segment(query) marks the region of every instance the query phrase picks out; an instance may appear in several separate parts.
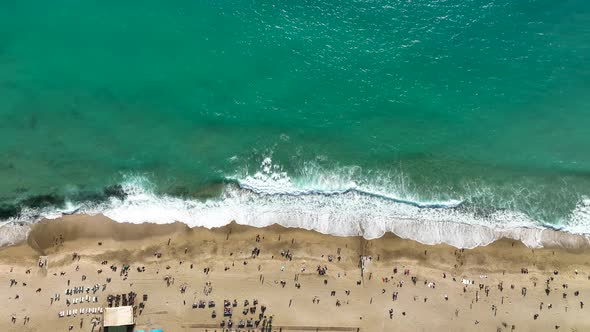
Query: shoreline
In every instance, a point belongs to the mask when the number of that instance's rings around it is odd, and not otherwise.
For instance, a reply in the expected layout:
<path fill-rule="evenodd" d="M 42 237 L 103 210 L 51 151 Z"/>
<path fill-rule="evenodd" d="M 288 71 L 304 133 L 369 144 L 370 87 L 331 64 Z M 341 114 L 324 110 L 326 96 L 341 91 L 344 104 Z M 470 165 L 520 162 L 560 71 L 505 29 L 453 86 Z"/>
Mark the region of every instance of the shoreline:
<path fill-rule="evenodd" d="M 192 304 L 202 300 L 213 300 L 220 304 L 226 299 L 242 301 L 256 299 L 266 306 L 275 327 L 284 327 L 284 331 L 300 331 L 296 327 L 329 327 L 363 331 L 394 331 L 439 329 L 453 331 L 472 331 L 475 325 L 478 329 L 510 331 L 513 324 L 517 330 L 554 331 L 556 326 L 584 330 L 590 328 L 590 320 L 579 302 L 590 301 L 590 256 L 587 248 L 529 248 L 516 240 L 502 239 L 483 247 L 460 250 L 445 244 L 426 245 L 389 234 L 377 239 L 367 240 L 361 237 L 337 237 L 317 232 L 274 225 L 260 228 L 232 223 L 219 228 L 191 227 L 181 223 L 165 224 L 132 224 L 115 222 L 103 216 L 82 216 L 75 215 L 53 220 L 45 220 L 33 225 L 27 241 L 0 249 L 0 295 L 11 305 L 0 308 L 0 329 L 9 330 L 15 326 L 10 322 L 13 314 L 22 326 L 24 317 L 29 317 L 28 331 L 38 331 L 48 328 L 59 331 L 73 324 L 76 330 L 91 331 L 90 319 L 102 316 L 89 314 L 58 318 L 59 311 L 85 307 L 79 304 L 66 305 L 64 291 L 70 279 L 74 286 L 104 285 L 105 291 L 97 290 L 98 302 L 87 305 L 107 307 L 107 295 L 131 292 L 150 295 L 142 312 L 136 311 L 137 328 L 159 327 L 169 330 L 205 331 L 219 326 L 223 315 L 211 318 L 212 308 L 192 308 Z M 241 303 L 235 310 L 233 320 L 248 319 L 250 315 L 242 315 Z M 359 267 L 359 256 L 369 257 L 362 274 Z M 47 257 L 48 265 L 44 270 L 37 265 L 39 257 Z M 325 275 L 319 275 L 315 267 L 326 267 Z M 119 270 L 127 264 L 130 268 L 125 274 Z M 18 285 L 10 286 L 9 279 L 17 280 Z M 544 294 L 547 280 L 550 295 Z M 49 300 L 59 293 L 61 300 Z M 474 283 L 467 285 L 461 282 L 465 279 Z M 525 287 L 529 295 L 520 294 Z M 212 293 L 206 290 L 212 284 Z"/>
<path fill-rule="evenodd" d="M 54 219 L 69 215 L 103 215 L 118 222 L 139 224 L 146 223 L 167 223 L 182 222 L 191 227 L 203 226 L 209 228 L 220 227 L 232 221 L 242 224 L 261 227 L 277 224 L 287 227 L 315 230 L 325 234 L 340 236 L 362 236 L 367 239 L 379 238 L 390 232 L 404 238 L 416 240 L 424 244 L 444 243 L 460 248 L 471 248 L 489 244 L 501 238 L 509 238 L 519 240 L 533 248 L 548 246 L 579 247 L 590 247 L 590 234 L 586 233 L 589 201 L 581 200 L 568 218 L 553 226 L 529 216 L 523 211 L 501 209 L 480 211 L 466 207 L 425 208 L 415 205 L 432 204 L 436 202 L 411 201 L 417 204 L 400 203 L 398 199 L 385 198 L 378 195 L 349 190 L 342 192 L 300 192 L 296 186 L 274 179 L 270 173 L 255 181 L 224 185 L 216 198 L 204 199 L 188 196 L 158 193 L 149 179 L 141 176 L 131 176 L 120 184 L 105 188 L 98 200 L 65 201 L 60 205 L 39 205 L 50 198 L 37 197 L 35 208 L 22 208 L 18 215 L 11 217 L 12 224 L 0 228 L 0 245 L 24 239 L 25 227 L 18 226 L 46 218 Z"/>
<path fill-rule="evenodd" d="M 297 225 L 284 225 L 277 223 L 268 223 L 261 225 L 253 225 L 246 223 L 241 223 L 234 220 L 225 224 L 208 227 L 199 225 L 193 226 L 181 221 L 172 222 L 183 224 L 190 228 L 197 228 L 201 227 L 209 229 L 221 228 L 234 223 L 261 229 L 275 225 L 284 227 L 318 232 L 326 235 L 342 237 L 354 237 L 362 235 L 365 240 L 379 239 L 390 234 L 425 245 L 447 244 L 456 248 L 472 249 L 477 247 L 486 246 L 502 239 L 516 240 L 531 248 L 590 248 L 590 234 L 575 234 L 567 231 L 550 228 L 523 227 L 511 228 L 495 228 L 483 225 L 458 222 L 438 221 L 422 221 L 411 219 L 398 218 L 395 224 L 391 225 L 391 229 L 375 236 L 366 236 L 362 226 L 359 222 L 359 230 L 357 234 L 342 234 L 331 232 L 322 227 L 307 227 L 302 222 Z M 60 217 L 54 218 L 45 218 L 30 224 L 6 221 L 0 228 L 0 248 L 18 244 L 26 240 L 30 230 L 35 224 L 72 217 L 76 218 L 95 217 L 111 218 L 102 214 L 72 213 L 74 214 L 64 214 Z M 118 223 L 140 225 L 147 224 L 160 225 L 171 224 L 147 221 L 139 223 L 113 221 Z M 470 239 L 460 238 L 455 241 L 452 240 L 453 236 L 467 236 L 472 235 Z M 414 234 L 422 234 L 421 239 L 416 239 Z M 441 241 L 440 238 L 447 238 L 447 241 Z"/>

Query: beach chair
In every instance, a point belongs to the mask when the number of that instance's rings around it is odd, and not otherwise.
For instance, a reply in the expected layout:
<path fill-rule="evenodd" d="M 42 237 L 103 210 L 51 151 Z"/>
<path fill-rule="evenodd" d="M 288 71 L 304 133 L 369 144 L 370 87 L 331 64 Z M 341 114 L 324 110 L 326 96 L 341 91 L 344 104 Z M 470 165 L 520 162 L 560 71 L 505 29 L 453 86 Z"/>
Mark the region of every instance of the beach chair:
<path fill-rule="evenodd" d="M 231 317 L 232 315 L 232 309 L 229 307 L 225 307 L 224 310 L 224 317 Z"/>

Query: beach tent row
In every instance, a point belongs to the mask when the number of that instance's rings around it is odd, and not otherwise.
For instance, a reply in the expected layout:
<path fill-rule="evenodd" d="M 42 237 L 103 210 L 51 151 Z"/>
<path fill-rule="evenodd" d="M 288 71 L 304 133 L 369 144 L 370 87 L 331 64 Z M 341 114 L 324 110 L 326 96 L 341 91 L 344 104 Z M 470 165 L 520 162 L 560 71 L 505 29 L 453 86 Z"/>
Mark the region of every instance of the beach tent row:
<path fill-rule="evenodd" d="M 98 314 L 103 312 L 103 308 L 101 307 L 98 307 L 94 308 L 85 308 L 69 310 L 59 312 L 58 316 L 60 317 L 60 318 L 65 316 L 69 317 L 70 316 L 74 316 L 78 314 Z"/>
<path fill-rule="evenodd" d="M 69 299 L 66 300 L 67 304 L 73 303 L 74 304 L 82 303 L 87 302 L 98 302 L 98 301 L 97 297 L 90 297 L 87 295 L 86 297 L 74 298 L 70 301 Z"/>

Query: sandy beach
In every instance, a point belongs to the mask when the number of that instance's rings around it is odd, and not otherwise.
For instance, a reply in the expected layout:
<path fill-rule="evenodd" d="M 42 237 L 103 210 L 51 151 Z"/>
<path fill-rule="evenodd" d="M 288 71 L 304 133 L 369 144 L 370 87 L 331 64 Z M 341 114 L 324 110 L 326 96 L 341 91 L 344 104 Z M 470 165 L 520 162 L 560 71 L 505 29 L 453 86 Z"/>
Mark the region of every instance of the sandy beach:
<path fill-rule="evenodd" d="M 161 225 L 116 223 L 102 216 L 74 215 L 55 220 L 45 220 L 33 226 L 25 242 L 0 249 L 0 293 L 3 305 L 0 309 L 0 331 L 100 331 L 102 315 L 97 309 L 120 304 L 132 294 L 137 329 L 161 328 L 165 331 L 223 331 L 222 322 L 227 326 L 230 317 L 224 317 L 224 300 L 228 300 L 234 331 L 242 319 L 245 326 L 242 331 L 254 330 L 247 322 L 272 325 L 271 331 L 491 331 L 589 331 L 590 323 L 586 303 L 590 303 L 590 258 L 588 248 L 553 248 L 531 249 L 519 242 L 505 239 L 484 247 L 462 250 L 446 245 L 427 246 L 389 234 L 373 241 L 358 237 L 335 237 L 311 231 L 273 226 L 261 228 L 232 224 L 216 229 L 190 228 L 180 223 Z M 81 294 L 69 293 L 73 288 L 82 288 Z"/>

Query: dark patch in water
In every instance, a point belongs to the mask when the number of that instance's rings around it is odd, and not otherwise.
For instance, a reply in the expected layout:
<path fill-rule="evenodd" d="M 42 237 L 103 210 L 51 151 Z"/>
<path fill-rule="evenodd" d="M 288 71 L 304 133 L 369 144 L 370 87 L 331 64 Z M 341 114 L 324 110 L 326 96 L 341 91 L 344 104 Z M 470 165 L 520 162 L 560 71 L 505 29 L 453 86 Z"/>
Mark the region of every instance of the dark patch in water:
<path fill-rule="evenodd" d="M 84 191 L 82 192 L 78 192 L 75 197 L 71 198 L 72 201 L 79 202 L 101 202 L 107 199 L 108 198 L 104 193 L 92 191 Z"/>
<path fill-rule="evenodd" d="M 55 194 L 45 194 L 43 195 L 38 195 L 32 196 L 21 201 L 20 204 L 21 206 L 25 206 L 33 208 L 42 208 L 50 206 L 58 206 L 64 204 L 64 198 L 59 196 Z"/>
<path fill-rule="evenodd" d="M 224 185 L 224 181 L 212 181 L 207 184 L 202 186 L 201 186 L 195 191 L 190 194 L 190 197 L 201 200 L 205 200 L 214 198 L 220 196 L 223 191 Z"/>
<path fill-rule="evenodd" d="M 13 217 L 17 216 L 20 212 L 20 208 L 17 207 L 13 205 L 0 205 L 0 220 L 4 220 Z"/>
<path fill-rule="evenodd" d="M 116 185 L 109 186 L 104 188 L 103 192 L 106 197 L 115 197 L 121 200 L 124 200 L 127 196 L 127 195 L 124 191 L 122 186 L 118 184 Z"/>
<path fill-rule="evenodd" d="M 18 217 L 24 208 L 39 209 L 51 207 L 59 208 L 64 206 L 66 199 L 66 197 L 52 193 L 50 194 L 35 195 L 23 199 L 14 204 L 6 203 L 2 204 L 0 203 L 0 220 L 5 220 L 12 217 Z M 84 191 L 76 193 L 73 197 L 67 197 L 68 201 L 83 203 L 86 202 L 92 202 L 97 203 L 106 201 L 111 197 L 115 197 L 119 199 L 124 200 L 127 196 L 121 185 L 113 185 L 104 188 L 102 191 Z M 18 193 L 24 193 L 29 190 L 26 188 L 19 188 L 15 191 Z M 7 199 L 0 199 L 0 202 L 4 202 L 11 201 L 15 198 Z"/>
<path fill-rule="evenodd" d="M 80 202 L 103 202 L 107 200 L 111 197 L 114 197 L 123 200 L 128 196 L 124 191 L 122 186 L 118 184 L 109 186 L 104 187 L 102 191 L 85 191 L 77 192 L 75 197 L 72 198 L 73 201 Z"/>

